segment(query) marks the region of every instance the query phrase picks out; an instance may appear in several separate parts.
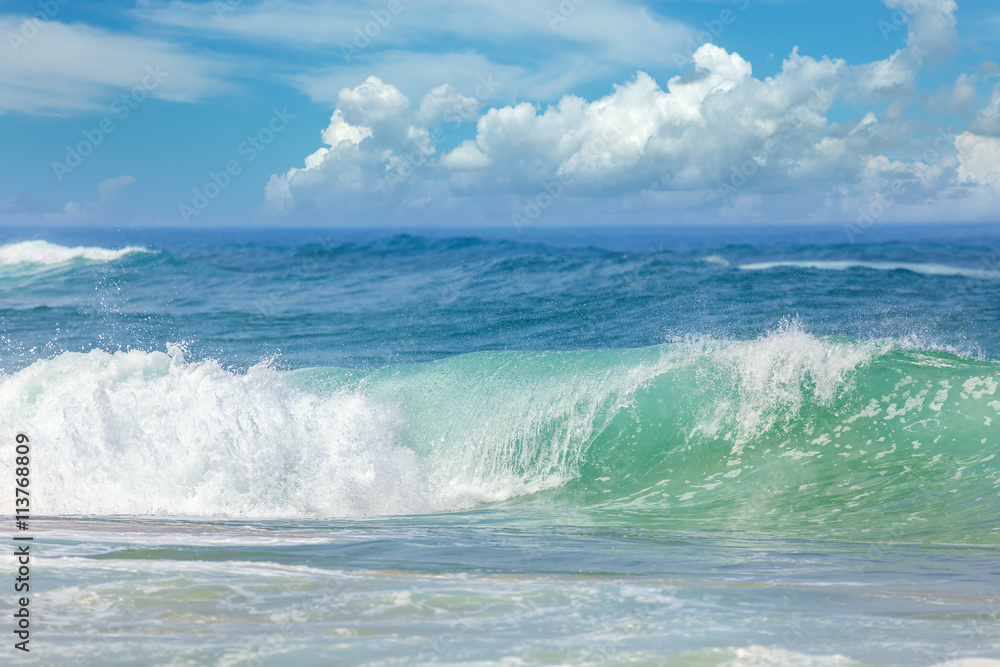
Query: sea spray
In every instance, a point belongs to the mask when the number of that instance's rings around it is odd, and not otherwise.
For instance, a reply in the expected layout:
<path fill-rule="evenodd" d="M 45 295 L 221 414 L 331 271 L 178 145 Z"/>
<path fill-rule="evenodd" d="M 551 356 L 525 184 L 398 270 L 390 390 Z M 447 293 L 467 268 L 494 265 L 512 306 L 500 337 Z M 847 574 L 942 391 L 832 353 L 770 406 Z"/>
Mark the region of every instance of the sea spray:
<path fill-rule="evenodd" d="M 580 508 L 644 510 L 649 516 L 689 521 L 690 525 L 781 527 L 788 530 L 862 532 L 904 522 L 924 530 L 956 532 L 978 527 L 977 540 L 995 540 L 998 523 L 1000 367 L 939 352 L 906 349 L 892 344 L 820 340 L 792 325 L 753 341 L 705 341 L 632 350 L 549 353 L 476 353 L 434 362 L 364 371 L 319 368 L 284 373 L 264 363 L 236 373 L 213 361 L 188 361 L 176 346 L 163 352 L 63 353 L 0 379 L 0 415 L 39 438 L 39 511 L 48 514 L 134 514 L 261 517 L 364 516 L 459 510 L 515 499 Z"/>

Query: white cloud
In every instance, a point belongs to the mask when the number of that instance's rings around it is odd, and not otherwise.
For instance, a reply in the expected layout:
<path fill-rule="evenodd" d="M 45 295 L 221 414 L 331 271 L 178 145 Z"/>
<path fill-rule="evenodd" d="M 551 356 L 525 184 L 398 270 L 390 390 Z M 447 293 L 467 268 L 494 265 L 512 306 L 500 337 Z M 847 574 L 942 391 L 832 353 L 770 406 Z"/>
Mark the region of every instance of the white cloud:
<path fill-rule="evenodd" d="M 479 169 L 484 169 L 488 167 L 492 164 L 492 159 L 480 150 L 476 143 L 471 141 L 465 141 L 450 152 L 442 156 L 440 160 L 440 164 L 444 169 L 457 171 Z"/>
<path fill-rule="evenodd" d="M 421 101 L 417 120 L 424 125 L 431 125 L 442 121 L 447 122 L 465 122 L 473 120 L 478 117 L 478 113 L 482 105 L 482 101 L 476 97 L 464 95 L 456 91 L 451 84 L 442 84 L 429 92 Z"/>
<path fill-rule="evenodd" d="M 82 111 L 106 111 L 115 96 L 138 87 L 143 89 L 143 95 L 178 102 L 190 102 L 225 92 L 229 87 L 218 78 L 227 68 L 217 61 L 186 53 L 170 43 L 117 34 L 80 24 L 66 24 L 53 20 L 42 22 L 16 15 L 0 15 L 0 32 L 12 43 L 0 48 L 0 113 L 63 114 Z"/>
<path fill-rule="evenodd" d="M 504 66 L 493 63 L 484 56 L 471 52 L 441 54 L 392 51 L 376 53 L 365 59 L 363 66 L 335 66 L 289 76 L 288 81 L 308 96 L 314 103 L 336 105 L 341 90 L 355 86 L 359 80 L 367 76 L 375 76 L 385 81 L 391 81 L 406 96 L 418 99 L 430 90 L 446 83 L 464 94 L 471 94 L 486 79 L 501 83 L 497 87 L 507 94 L 515 90 L 535 90 L 537 81 L 526 69 L 516 66 Z M 558 85 L 546 83 L 545 88 L 550 92 L 549 87 Z"/>
<path fill-rule="evenodd" d="M 916 74 L 925 63 L 939 61 L 956 49 L 956 22 L 955 13 L 958 7 L 954 0 L 883 0 L 887 7 L 894 10 L 892 22 L 883 21 L 880 25 L 884 35 L 888 35 L 902 20 L 907 30 L 905 47 L 895 52 L 888 58 L 857 67 L 856 74 L 859 90 L 867 100 L 874 97 L 909 95 L 914 88 Z"/>
<path fill-rule="evenodd" d="M 979 79 L 978 75 L 972 75 L 965 73 L 960 73 L 953 86 L 943 86 L 935 97 L 929 99 L 927 104 L 928 108 L 938 113 L 949 114 L 956 114 L 962 117 L 968 118 L 975 108 L 975 103 L 979 95 L 976 85 Z"/>
<path fill-rule="evenodd" d="M 988 186 L 996 193 L 1000 195 L 1000 138 L 979 136 L 970 132 L 964 132 L 956 138 L 955 143 L 958 150 L 958 157 L 960 164 L 958 171 L 959 177 L 965 181 Z"/>
<path fill-rule="evenodd" d="M 627 0 L 541 4 L 534 0 L 422 0 L 418 4 L 409 0 L 370 0 L 335 4 L 319 0 L 245 0 L 230 10 L 219 3 L 171 2 L 143 1 L 134 13 L 148 21 L 207 34 L 256 42 L 264 40 L 307 49 L 322 46 L 346 46 L 358 49 L 404 49 L 415 43 L 460 42 L 509 46 L 513 39 L 526 48 L 542 39 L 550 42 L 575 43 L 597 57 L 627 64 L 667 62 L 674 52 L 681 51 L 693 31 L 678 21 L 651 15 L 643 5 Z"/>
<path fill-rule="evenodd" d="M 143 2 L 135 13 L 150 22 L 216 37 L 323 53 L 312 70 L 285 75 L 315 102 L 332 103 L 342 88 L 357 84 L 359 72 L 393 82 L 403 93 L 415 99 L 446 81 L 462 92 L 483 75 L 504 81 L 506 96 L 552 101 L 574 86 L 618 76 L 636 68 L 674 67 L 693 43 L 696 31 L 680 22 L 653 14 L 635 0 L 605 0 L 598 2 L 539 3 L 535 0 L 420 0 L 368 0 L 352 3 L 333 3 L 316 0 L 246 0 L 230 11 L 219 11 L 223 3 L 170 1 Z"/>
<path fill-rule="evenodd" d="M 376 77 L 369 77 L 365 82 L 353 89 L 345 89 L 341 91 L 338 100 L 338 107 L 344 114 L 347 122 L 368 125 L 383 121 L 391 116 L 396 116 L 403 112 L 409 105 L 408 99 L 395 87 L 386 85 Z"/>
<path fill-rule="evenodd" d="M 1000 82 L 994 88 L 988 102 L 979 113 L 971 126 L 972 130 L 979 134 L 995 136 L 1000 136 Z"/>
<path fill-rule="evenodd" d="M 844 60 L 803 56 L 794 48 L 775 75 L 757 79 L 748 60 L 709 43 L 694 51 L 690 73 L 670 78 L 664 87 L 643 70 L 592 102 L 570 94 L 545 107 L 521 100 L 480 110 L 484 98 L 458 86 L 433 84 L 401 91 L 391 79 L 373 77 L 357 86 L 337 90 L 336 109 L 323 135 L 325 146 L 308 157 L 304 165 L 271 177 L 265 196 L 267 210 L 299 213 L 333 211 L 353 221 L 441 215 L 495 222 L 545 209 L 558 197 L 560 214 L 548 217 L 549 223 L 613 217 L 626 211 L 637 221 L 660 221 L 667 205 L 672 219 L 692 221 L 801 219 L 836 221 L 850 219 L 892 190 L 894 203 L 884 219 L 927 219 L 935 215 L 970 220 L 995 212 L 988 190 L 999 182 L 989 165 L 999 163 L 995 145 L 982 136 L 927 135 L 902 118 L 899 110 L 913 99 L 915 77 L 922 64 L 945 56 L 955 44 L 954 1 L 948 0 L 885 0 L 888 8 L 910 8 L 899 22 L 908 28 L 906 46 L 882 61 L 851 67 Z M 890 100 L 889 108 L 862 111 L 855 120 L 831 121 L 831 107 L 840 100 Z M 969 78 L 958 78 L 946 104 L 969 104 L 975 94 Z M 476 115 L 474 137 L 451 142 L 447 131 Z M 979 116 L 981 125 L 993 122 L 998 93 Z"/>
<path fill-rule="evenodd" d="M 409 110 L 409 100 L 398 89 L 371 75 L 356 88 L 345 88 L 340 91 L 338 106 L 321 136 L 327 147 L 322 147 L 305 159 L 304 168 L 291 168 L 284 174 L 272 176 L 266 188 L 267 207 L 271 210 L 288 210 L 301 201 L 297 196 L 300 188 L 334 189 L 342 193 L 373 192 L 379 175 L 385 171 L 386 164 L 399 159 L 391 146 L 414 150 L 426 147 L 426 137 L 417 126 L 409 125 L 403 117 Z"/>
<path fill-rule="evenodd" d="M 786 123 L 794 123 L 798 131 L 823 131 L 833 88 L 844 66 L 842 61 L 814 60 L 792 52 L 779 76 L 761 81 L 753 77 L 749 62 L 714 45 L 705 45 L 695 53 L 693 73 L 672 78 L 664 91 L 650 75 L 639 71 L 634 80 L 615 86 L 611 94 L 592 102 L 570 95 L 542 111 L 527 102 L 489 109 L 477 120 L 475 137 L 440 155 L 437 144 L 427 138 L 450 104 L 453 116 L 475 106 L 475 99 L 443 86 L 430 91 L 414 112 L 398 89 L 373 76 L 355 88 L 344 88 L 338 94 L 338 106 L 323 136 L 327 147 L 312 155 L 306 165 L 273 177 L 267 195 L 270 209 L 309 208 L 335 198 L 337 187 L 386 189 L 404 204 L 426 197 L 424 185 L 447 186 L 450 195 L 465 196 L 498 192 L 531 192 L 546 178 L 560 178 L 590 192 L 619 192 L 624 189 L 711 188 L 728 175 L 727 168 L 742 163 L 744 151 L 757 150 Z M 838 153 L 816 136 L 817 154 Z M 349 135 L 355 140 L 343 143 L 334 140 Z M 801 143 L 799 137 L 784 140 Z"/>
<path fill-rule="evenodd" d="M 919 63 L 937 61 L 952 53 L 955 48 L 957 22 L 955 16 L 958 6 L 955 0 L 884 0 L 887 7 L 903 13 L 908 30 L 906 42 L 906 52 Z"/>
<path fill-rule="evenodd" d="M 335 148 L 342 142 L 348 142 L 357 145 L 366 138 L 372 136 L 372 132 L 371 128 L 363 126 L 354 126 L 350 124 L 344 119 L 342 110 L 338 109 L 334 112 L 328 127 L 320 134 L 324 142 Z M 325 155 L 326 149 L 319 149 L 323 151 Z M 307 158 L 307 167 L 308 163 L 309 158 Z"/>

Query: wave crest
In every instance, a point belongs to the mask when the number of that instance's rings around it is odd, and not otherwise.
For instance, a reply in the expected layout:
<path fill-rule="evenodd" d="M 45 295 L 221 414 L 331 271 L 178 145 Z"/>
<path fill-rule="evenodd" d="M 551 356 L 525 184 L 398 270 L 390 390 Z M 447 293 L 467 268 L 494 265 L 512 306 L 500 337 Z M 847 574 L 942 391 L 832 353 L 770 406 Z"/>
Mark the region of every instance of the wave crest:
<path fill-rule="evenodd" d="M 1000 535 L 999 485 L 1000 368 L 996 363 L 964 359 L 942 352 L 905 349 L 894 343 L 819 339 L 792 325 L 752 341 L 692 341 L 649 348 L 571 352 L 482 352 L 427 363 L 356 372 L 327 368 L 281 372 L 264 363 L 236 373 L 212 361 L 190 361 L 173 345 L 166 352 L 65 353 L 0 378 L 0 421 L 7 431 L 27 432 L 35 441 L 33 479 L 39 513 L 276 517 L 383 515 L 458 510 L 500 501 L 546 503 L 616 513 L 642 511 L 654 517 L 742 529 L 752 525 L 809 530 L 834 528 L 859 535 L 891 525 L 993 539 Z"/>
<path fill-rule="evenodd" d="M 989 268 L 969 268 L 930 263 L 888 262 L 881 262 L 846 260 L 798 260 L 794 261 L 781 261 L 740 264 L 739 269 L 749 271 L 763 271 L 779 268 L 803 268 L 817 270 L 843 271 L 856 268 L 884 271 L 892 271 L 901 270 L 923 275 L 938 276 L 953 276 L 986 280 L 1000 280 L 1000 272 Z"/>
<path fill-rule="evenodd" d="M 102 262 L 118 260 L 127 255 L 138 253 L 146 253 L 151 252 L 144 247 L 130 246 L 119 249 L 110 249 L 98 247 L 67 247 L 39 240 L 34 240 L 4 245 L 0 245 L 0 265 L 36 264 L 49 266 L 67 263 L 76 260 L 98 261 Z"/>
<path fill-rule="evenodd" d="M 290 388 L 283 374 L 262 363 L 241 374 L 228 371 L 214 361 L 186 362 L 180 349 L 171 345 L 168 352 L 64 353 L 50 360 L 39 361 L 0 382 L 0 412 L 8 427 L 30 435 L 33 441 L 32 484 L 39 514 L 238 516 L 268 517 L 390 514 L 426 510 L 416 455 L 400 444 L 401 422 L 392 406 L 377 404 L 358 392 L 340 391 L 323 398 Z"/>

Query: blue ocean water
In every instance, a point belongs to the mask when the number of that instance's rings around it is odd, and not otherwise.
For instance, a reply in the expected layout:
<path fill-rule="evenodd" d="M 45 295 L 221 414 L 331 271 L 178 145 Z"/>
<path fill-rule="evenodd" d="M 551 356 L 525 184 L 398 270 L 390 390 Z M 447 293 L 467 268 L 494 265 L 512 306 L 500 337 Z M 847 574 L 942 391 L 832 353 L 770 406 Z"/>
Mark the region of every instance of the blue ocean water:
<path fill-rule="evenodd" d="M 1000 656 L 1000 390 L 1000 230 L 994 226 L 881 226 L 850 240 L 842 228 L 419 230 L 4 230 L 0 243 L 0 420 L 6 497 L 13 497 L 13 432 L 31 435 L 37 569 L 36 650 L 24 664 L 246 665 L 391 664 L 965 665 Z"/>

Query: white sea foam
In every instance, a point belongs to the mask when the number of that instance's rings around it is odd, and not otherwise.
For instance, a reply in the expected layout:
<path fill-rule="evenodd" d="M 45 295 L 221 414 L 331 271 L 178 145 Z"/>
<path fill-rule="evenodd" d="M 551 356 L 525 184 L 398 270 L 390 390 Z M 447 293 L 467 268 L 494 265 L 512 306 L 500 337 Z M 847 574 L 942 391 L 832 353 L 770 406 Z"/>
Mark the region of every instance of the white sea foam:
<path fill-rule="evenodd" d="M 831 404 L 853 384 L 854 372 L 896 347 L 890 340 L 864 343 L 818 339 L 793 322 L 753 341 L 695 340 L 655 348 L 568 353 L 482 353 L 373 372 L 346 388 L 340 378 L 316 386 L 316 378 L 339 378 L 322 370 L 287 373 L 262 364 L 243 372 L 229 371 L 213 361 L 186 362 L 182 350 L 170 345 L 167 352 L 65 353 L 0 378 L 0 427 L 29 433 L 41 443 L 34 448 L 33 487 L 39 490 L 36 510 L 49 515 L 111 515 L 292 517 L 384 515 L 458 510 L 563 486 L 580 475 L 591 444 L 624 409 L 657 410 L 647 397 L 636 404 L 637 391 L 699 393 L 683 437 L 728 442 L 732 462 L 755 440 L 796 423 L 804 405 Z"/>
<path fill-rule="evenodd" d="M 730 659 L 723 662 L 714 662 L 722 667 L 756 667 L 764 665 L 775 667 L 845 667 L 861 664 L 842 655 L 813 655 L 777 648 L 754 645 L 745 648 L 729 649 L 715 649 L 716 654 L 732 653 Z"/>
<path fill-rule="evenodd" d="M 114 515 L 283 517 L 387 515 L 463 509 L 559 486 L 572 479 L 589 442 L 631 398 L 632 393 L 661 372 L 653 349 L 644 363 L 617 357 L 593 367 L 591 357 L 524 355 L 507 363 L 482 355 L 468 355 L 368 383 L 367 389 L 339 389 L 322 396 L 297 388 L 295 376 L 260 364 L 243 373 L 226 370 L 214 361 L 187 362 L 179 348 L 170 345 L 167 352 L 63 353 L 0 379 L 0 427 L 31 434 L 34 441 L 32 487 L 38 491 L 35 512 L 50 515 Z"/>
<path fill-rule="evenodd" d="M 167 352 L 65 353 L 0 379 L 0 424 L 32 436 L 32 509 L 38 514 L 238 516 L 256 517 L 391 514 L 422 511 L 431 507 L 417 456 L 400 444 L 401 422 L 393 406 L 376 403 L 360 393 L 340 392 L 324 398 L 291 389 L 280 372 L 261 364 L 242 374 L 231 372 L 212 361 L 186 362 L 181 351 L 171 346 Z"/>
<path fill-rule="evenodd" d="M 807 332 L 797 323 L 789 323 L 772 332 L 752 341 L 709 341 L 687 345 L 687 351 L 693 361 L 703 354 L 710 359 L 718 376 L 712 387 L 729 388 L 724 392 L 715 394 L 692 432 L 712 437 L 724 437 L 734 442 L 733 456 L 738 456 L 748 441 L 771 430 L 776 424 L 788 424 L 795 420 L 808 395 L 821 403 L 829 403 L 847 386 L 852 372 L 891 347 L 889 342 L 871 343 L 836 342 L 819 339 Z"/>
<path fill-rule="evenodd" d="M 713 254 L 701 258 L 701 261 L 708 263 L 716 264 L 727 268 L 731 264 L 724 258 L 719 255 Z"/>
<path fill-rule="evenodd" d="M 281 517 L 385 515 L 457 510 L 562 486 L 578 476 L 589 446 L 619 412 L 632 406 L 636 392 L 675 370 L 698 367 L 712 375 L 705 409 L 690 433 L 733 441 L 733 456 L 740 456 L 744 444 L 777 424 L 794 421 L 804 400 L 829 401 L 847 383 L 850 372 L 879 352 L 879 345 L 822 341 L 792 325 L 754 341 L 710 341 L 642 350 L 552 354 L 522 353 L 468 355 L 372 375 L 359 386 L 312 394 L 298 374 L 280 372 L 263 363 L 243 372 L 229 371 L 213 361 L 188 361 L 175 345 L 164 352 L 64 353 L 0 378 L 0 428 L 32 435 L 34 511 L 49 515 L 115 515 Z"/>
<path fill-rule="evenodd" d="M 54 265 L 66 263 L 75 260 L 104 261 L 112 261 L 134 253 L 145 253 L 150 251 L 144 248 L 136 246 L 131 246 L 119 249 L 109 249 L 98 247 L 67 247 L 39 240 L 33 240 L 0 246 L 0 265 L 36 264 L 47 265 Z"/>
<path fill-rule="evenodd" d="M 931 263 L 877 262 L 846 260 L 829 261 L 825 260 L 800 260 L 798 261 L 785 261 L 765 262 L 742 264 L 738 268 L 742 270 L 759 271 L 782 267 L 841 271 L 853 268 L 864 268 L 884 271 L 903 270 L 924 275 L 949 276 L 957 276 L 980 279 L 1000 279 L 1000 271 L 983 268 L 958 267 Z"/>

